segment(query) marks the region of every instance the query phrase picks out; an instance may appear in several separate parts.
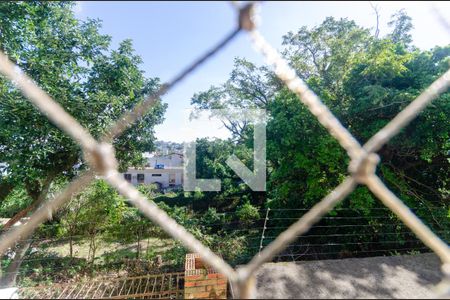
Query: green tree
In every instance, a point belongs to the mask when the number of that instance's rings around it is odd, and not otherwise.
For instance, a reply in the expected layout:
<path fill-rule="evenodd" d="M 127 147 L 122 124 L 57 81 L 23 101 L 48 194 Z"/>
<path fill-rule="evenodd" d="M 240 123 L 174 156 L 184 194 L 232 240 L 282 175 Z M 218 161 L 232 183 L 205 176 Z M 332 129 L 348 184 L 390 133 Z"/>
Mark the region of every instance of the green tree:
<path fill-rule="evenodd" d="M 444 47 L 437 47 L 429 51 L 417 51 L 409 52 L 397 51 L 396 45 L 387 40 L 375 45 L 368 53 L 357 60 L 351 73 L 347 78 L 346 91 L 350 97 L 349 106 L 349 122 L 357 135 L 362 140 L 366 140 L 386 124 L 412 101 L 435 80 L 448 69 L 450 46 Z M 403 199 L 413 206 L 436 207 L 445 207 L 446 192 L 448 188 L 448 160 L 450 123 L 449 119 L 450 109 L 449 94 L 444 94 L 437 99 L 412 122 L 384 147 L 379 152 L 382 157 L 382 165 L 381 172 L 390 185 L 401 194 Z M 424 213 L 424 218 L 430 217 L 430 213 Z"/>
<path fill-rule="evenodd" d="M 89 237 L 89 249 L 88 260 L 92 265 L 95 260 L 98 247 L 98 236 L 105 231 L 111 226 L 120 222 L 123 217 L 125 209 L 125 200 L 111 187 L 104 180 L 98 180 L 93 183 L 81 193 L 73 200 L 81 203 L 74 203 L 75 208 L 81 207 L 81 209 L 77 209 L 68 212 L 67 220 L 75 223 L 79 234 Z"/>
<path fill-rule="evenodd" d="M 409 46 L 412 42 L 411 30 L 414 28 L 412 22 L 412 17 L 408 16 L 405 10 L 401 9 L 392 15 L 391 19 L 388 23 L 389 26 L 393 28 L 392 32 L 387 36 L 395 43 L 400 43 L 405 46 Z"/>
<path fill-rule="evenodd" d="M 368 29 L 365 29 L 359 26 L 354 22 L 345 18 L 337 20 L 332 17 L 327 17 L 321 24 L 310 29 L 305 26 L 301 27 L 296 33 L 290 32 L 283 36 L 284 54 L 287 57 L 299 76 L 304 80 L 309 80 L 311 85 L 315 86 L 315 92 L 318 93 L 327 104 L 331 105 L 338 101 L 342 101 L 342 82 L 350 67 L 353 58 L 364 51 L 373 39 Z"/>
<path fill-rule="evenodd" d="M 1 49 L 48 93 L 96 137 L 104 133 L 105 129 L 123 113 L 156 89 L 159 85 L 158 79 L 146 79 L 143 72 L 139 67 L 141 60 L 134 52 L 129 40 L 122 42 L 117 50 L 110 50 L 109 45 L 110 37 L 99 33 L 100 24 L 98 20 L 79 21 L 75 18 L 72 11 L 74 3 L 60 2 L 37 2 L 5 2 L 0 4 L 0 43 Z M 3 171 L 1 181 L 2 187 L 12 187 L 21 182 L 34 203 L 42 202 L 51 183 L 59 176 L 72 176 L 81 169 L 85 167 L 80 149 L 71 139 L 52 124 L 32 106 L 10 82 L 1 77 L 0 84 L 1 101 L 0 106 L 0 161 L 6 164 Z M 128 164 L 139 165 L 143 161 L 141 152 L 153 150 L 153 127 L 162 121 L 165 105 L 159 104 L 136 124 L 126 131 L 123 137 L 115 139 L 114 144 L 122 167 Z"/>
<path fill-rule="evenodd" d="M 235 58 L 234 63 L 234 68 L 230 75 L 230 79 L 220 86 L 212 86 L 206 91 L 194 94 L 190 101 L 194 108 L 193 118 L 199 113 L 206 110 L 213 116 L 218 117 L 226 128 L 232 133 L 233 138 L 241 141 L 248 138 L 249 128 L 249 122 L 246 120 L 236 120 L 232 117 L 232 112 L 238 109 L 250 109 L 254 108 L 265 109 L 273 97 L 275 87 L 280 86 L 280 83 L 273 73 L 269 71 L 267 67 L 258 67 L 246 60 L 241 58 Z M 220 113 L 211 110 L 216 110 L 219 109 L 224 110 Z M 231 114 L 227 114 L 229 110 Z"/>
<path fill-rule="evenodd" d="M 247 202 L 246 202 L 238 207 L 237 206 L 236 213 L 237 217 L 245 224 L 247 225 L 260 218 L 259 209 Z"/>
<path fill-rule="evenodd" d="M 158 88 L 160 81 L 156 78 L 145 78 L 144 73 L 140 68 L 141 60 L 134 52 L 130 40 L 123 41 L 115 51 L 110 48 L 110 37 L 99 33 L 101 25 L 99 20 L 80 21 L 76 19 L 72 10 L 74 2 L 56 2 L 35 1 L 31 2 L 0 2 L 0 49 L 68 112 L 76 118 L 95 137 L 100 137 L 105 131 L 119 116 Z M 16 213 L 4 227 L 9 227 L 35 209 L 45 200 L 53 182 L 62 177 L 70 179 L 86 166 L 83 160 L 80 147 L 68 136 L 56 127 L 44 116 L 5 78 L 0 77 L 0 161 L 3 165 L 0 171 L 0 202 L 4 200 L 10 192 L 20 185 L 24 188 L 31 200 L 29 206 Z M 137 166 L 143 162 L 142 152 L 153 150 L 154 126 L 161 122 L 166 106 L 158 101 L 148 114 L 141 118 L 120 137 L 113 140 L 121 170 L 130 164 Z M 20 263 L 20 256 L 16 255 L 15 259 Z"/>
<path fill-rule="evenodd" d="M 436 79 L 448 69 L 449 47 L 437 47 L 429 51 L 421 51 L 411 45 L 411 18 L 401 11 L 392 17 L 390 24 L 393 32 L 384 37 L 371 36 L 369 31 L 346 19 L 337 20 L 331 17 L 313 28 L 302 27 L 295 33 L 284 35 L 285 56 L 296 71 L 359 141 L 363 143 L 390 121 Z M 235 70 L 248 69 L 249 80 L 240 83 L 232 74 L 226 84 L 195 95 L 192 102 L 197 109 L 221 107 L 232 108 L 259 107 L 260 101 L 255 97 L 233 97 L 233 95 L 271 95 L 263 107 L 268 110 L 269 118 L 267 128 L 267 161 L 268 181 L 265 207 L 295 209 L 290 212 L 271 212 L 280 227 L 290 225 L 289 218 L 295 219 L 304 213 L 297 208 L 305 209 L 310 208 L 342 181 L 348 173 L 347 168 L 349 161 L 346 153 L 291 91 L 274 80 L 264 82 L 260 85 L 247 83 L 261 83 L 261 73 L 267 72 L 268 79 L 271 72 L 245 61 L 236 60 Z M 391 189 L 414 210 L 424 221 L 435 229 L 448 231 L 448 209 L 449 181 L 448 177 L 449 159 L 449 96 L 445 94 L 437 99 L 396 137 L 379 151 L 382 162 L 377 172 Z M 358 187 L 339 207 L 365 216 L 356 225 L 363 225 L 364 231 L 348 227 L 342 232 L 382 240 L 389 239 L 378 232 L 381 224 L 375 210 L 383 206 L 365 187 Z M 390 225 L 397 234 L 399 246 L 406 239 L 401 222 L 389 213 Z M 251 134 L 246 134 L 236 141 L 236 147 L 251 148 Z M 321 224 L 329 226 L 338 225 L 340 221 L 321 220 Z M 331 215 L 350 216 L 336 209 Z M 209 156 L 209 160 L 219 159 L 219 150 L 217 155 Z M 351 246 L 344 246 L 341 250 L 352 250 Z M 226 85 L 233 81 L 233 90 Z M 317 243 L 325 242 L 318 238 Z M 372 250 L 366 247 L 361 250 Z"/>

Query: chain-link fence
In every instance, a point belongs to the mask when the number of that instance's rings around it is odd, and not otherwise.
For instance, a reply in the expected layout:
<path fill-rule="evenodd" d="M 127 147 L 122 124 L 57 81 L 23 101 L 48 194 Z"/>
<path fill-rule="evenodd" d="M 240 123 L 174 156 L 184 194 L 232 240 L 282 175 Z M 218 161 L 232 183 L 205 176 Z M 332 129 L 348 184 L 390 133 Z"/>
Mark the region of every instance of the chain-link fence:
<path fill-rule="evenodd" d="M 48 201 L 32 214 L 28 222 L 4 233 L 0 238 L 0 255 L 20 240 L 28 238 L 37 226 L 49 219 L 58 208 L 88 185 L 97 175 L 101 176 L 132 204 L 174 238 L 180 241 L 192 251 L 199 253 L 204 261 L 226 276 L 237 290 L 234 296 L 240 298 L 252 298 L 255 294 L 255 273 L 262 264 L 270 260 L 284 249 L 300 235 L 305 233 L 318 221 L 356 188 L 358 184 L 365 185 L 391 210 L 432 250 L 440 257 L 445 278 L 438 286 L 437 292 L 442 296 L 450 296 L 450 250 L 447 244 L 438 237 L 399 199 L 387 188 L 375 173 L 376 167 L 380 160 L 376 152 L 404 127 L 434 99 L 446 91 L 450 84 L 450 70 L 446 72 L 384 127 L 362 146 L 298 76 L 278 52 L 268 43 L 257 29 L 255 20 L 257 4 L 251 3 L 240 6 L 232 2 L 239 16 L 236 28 L 217 45 L 168 83 L 163 85 L 155 94 L 142 101 L 118 120 L 98 142 L 83 127 L 56 102 L 36 85 L 27 75 L 20 71 L 4 54 L 0 52 L 0 72 L 15 84 L 30 101 L 35 105 L 56 125 L 74 139 L 81 147 L 90 169 L 82 174 L 53 199 Z M 236 270 L 199 241 L 183 227 L 179 225 L 153 202 L 148 200 L 133 186 L 124 179 L 117 170 L 117 163 L 111 141 L 116 137 L 122 134 L 124 130 L 147 112 L 157 100 L 235 38 L 242 31 L 247 31 L 256 50 L 263 54 L 268 64 L 272 65 L 276 74 L 299 98 L 319 121 L 346 151 L 351 160 L 348 169 L 350 175 L 331 192 L 259 253 L 246 265 Z"/>

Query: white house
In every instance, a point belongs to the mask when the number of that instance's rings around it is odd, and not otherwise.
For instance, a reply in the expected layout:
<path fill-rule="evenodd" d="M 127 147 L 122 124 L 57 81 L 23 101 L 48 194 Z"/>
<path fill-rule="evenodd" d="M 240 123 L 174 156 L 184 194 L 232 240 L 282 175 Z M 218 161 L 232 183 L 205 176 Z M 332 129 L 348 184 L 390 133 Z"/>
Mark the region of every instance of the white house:
<path fill-rule="evenodd" d="M 155 168 L 161 167 L 164 168 L 183 167 L 183 155 L 174 153 L 173 154 L 161 155 L 152 155 L 148 156 L 148 167 Z"/>
<path fill-rule="evenodd" d="M 125 179 L 134 185 L 143 184 L 149 184 L 156 183 L 160 188 L 181 187 L 183 184 L 183 155 L 179 154 L 168 154 L 170 155 L 154 156 L 148 157 L 148 163 L 144 169 L 129 168 L 126 173 L 122 173 Z"/>

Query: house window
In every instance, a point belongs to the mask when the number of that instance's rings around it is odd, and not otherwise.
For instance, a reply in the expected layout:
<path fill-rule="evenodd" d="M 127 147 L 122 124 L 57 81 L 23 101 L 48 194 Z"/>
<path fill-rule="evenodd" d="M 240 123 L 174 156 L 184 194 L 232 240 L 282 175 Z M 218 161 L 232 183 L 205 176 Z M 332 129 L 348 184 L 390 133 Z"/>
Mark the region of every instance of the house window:
<path fill-rule="evenodd" d="M 152 177 L 161 177 L 161 174 L 152 174 Z"/>
<path fill-rule="evenodd" d="M 144 183 L 144 174 L 137 174 L 137 182 L 140 183 Z"/>
<path fill-rule="evenodd" d="M 129 182 L 131 182 L 131 174 L 124 174 L 124 179 Z"/>

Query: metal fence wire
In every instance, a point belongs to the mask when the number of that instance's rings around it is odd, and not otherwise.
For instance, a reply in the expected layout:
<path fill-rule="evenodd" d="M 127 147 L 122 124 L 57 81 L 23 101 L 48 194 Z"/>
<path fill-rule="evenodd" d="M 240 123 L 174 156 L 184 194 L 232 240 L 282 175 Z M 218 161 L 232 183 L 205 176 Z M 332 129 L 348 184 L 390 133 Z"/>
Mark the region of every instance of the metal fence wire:
<path fill-rule="evenodd" d="M 28 99 L 58 127 L 69 135 L 81 146 L 84 157 L 91 168 L 73 181 L 55 198 L 45 203 L 31 215 L 29 221 L 4 233 L 0 238 L 0 255 L 19 241 L 29 237 L 37 226 L 49 219 L 58 208 L 88 185 L 96 176 L 101 176 L 132 204 L 174 238 L 180 241 L 190 250 L 200 254 L 204 262 L 226 275 L 235 288 L 235 298 L 253 298 L 255 294 L 255 273 L 262 264 L 269 261 L 284 249 L 300 235 L 305 233 L 317 222 L 355 189 L 358 184 L 365 185 L 391 210 L 415 233 L 420 240 L 441 258 L 444 277 L 435 290 L 440 297 L 450 297 L 450 247 L 437 236 L 398 198 L 389 190 L 375 173 L 376 167 L 380 160 L 376 152 L 404 127 L 434 99 L 447 90 L 450 85 L 450 69 L 434 82 L 401 112 L 362 146 L 358 142 L 321 101 L 317 95 L 300 79 L 286 61 L 264 38 L 257 28 L 256 15 L 257 3 L 246 3 L 242 5 L 232 2 L 238 16 L 236 28 L 217 45 L 183 71 L 170 82 L 161 86 L 158 91 L 138 104 L 118 120 L 98 142 L 81 125 L 2 53 L 0 53 L 0 72 L 15 84 Z M 199 241 L 183 227 L 179 225 L 154 203 L 150 201 L 120 175 L 117 169 L 117 162 L 112 145 L 112 139 L 122 134 L 125 129 L 145 114 L 154 103 L 178 83 L 233 40 L 242 31 L 247 32 L 255 49 L 264 56 L 268 64 L 272 65 L 276 74 L 310 111 L 346 151 L 351 160 L 348 168 L 349 174 L 344 181 L 254 257 L 245 266 L 235 269 Z"/>

